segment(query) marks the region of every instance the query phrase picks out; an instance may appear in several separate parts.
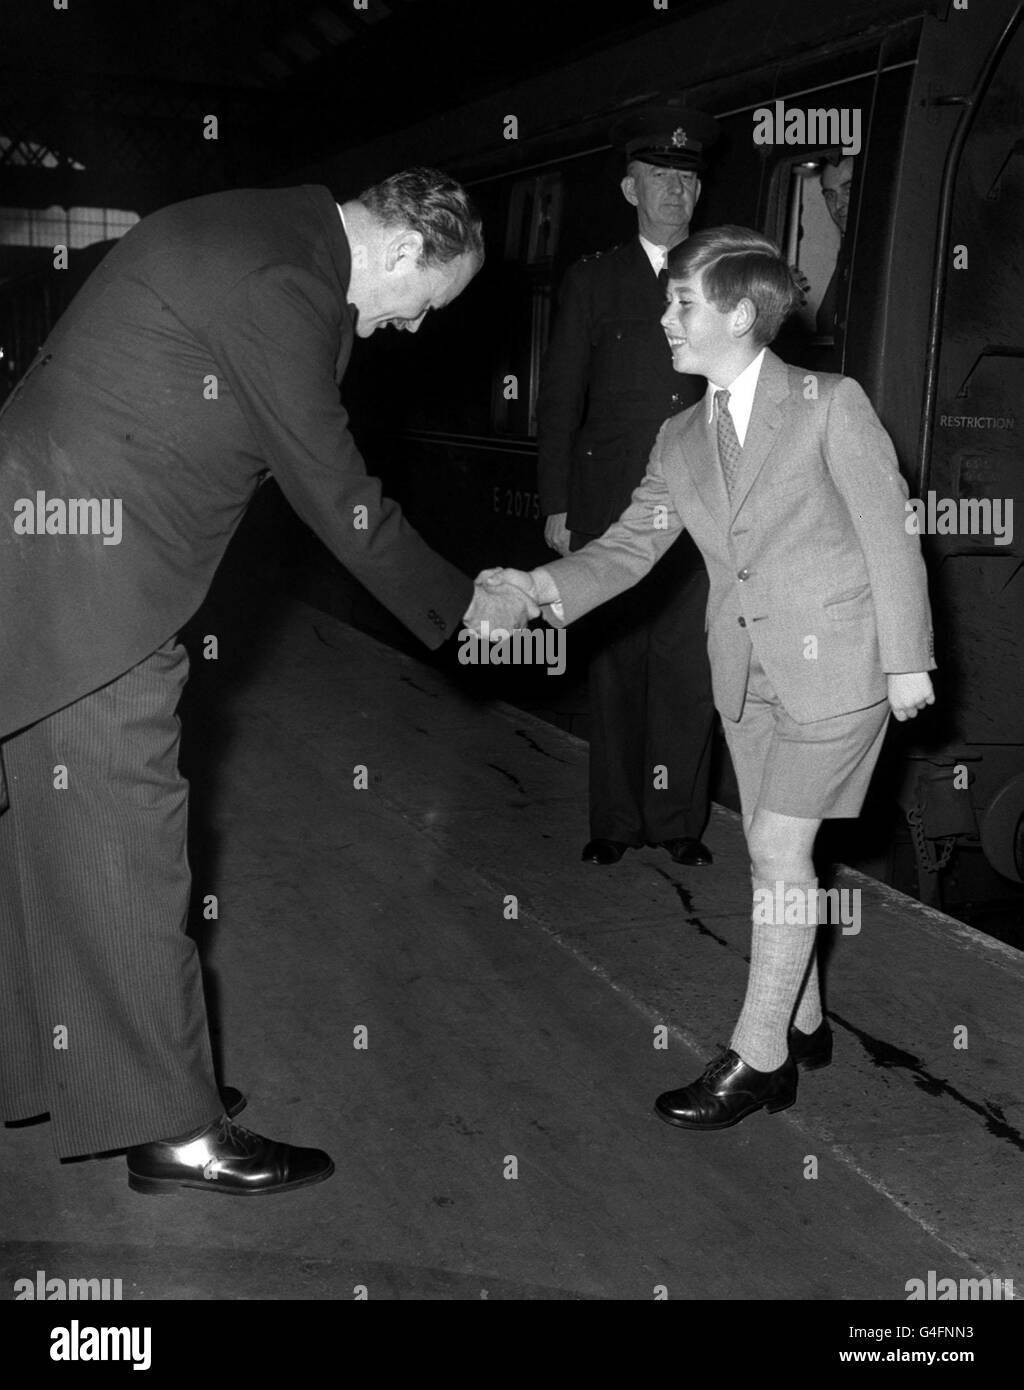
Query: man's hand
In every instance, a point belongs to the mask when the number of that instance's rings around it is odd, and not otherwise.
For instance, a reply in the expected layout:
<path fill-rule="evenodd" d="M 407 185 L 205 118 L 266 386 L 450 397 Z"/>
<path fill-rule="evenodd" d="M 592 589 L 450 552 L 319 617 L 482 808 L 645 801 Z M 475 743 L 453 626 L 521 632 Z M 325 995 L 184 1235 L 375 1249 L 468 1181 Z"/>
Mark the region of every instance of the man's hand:
<path fill-rule="evenodd" d="M 539 616 L 540 608 L 533 595 L 532 577 L 523 571 L 497 569 L 481 571 L 475 582 L 473 599 L 462 618 L 465 626 L 480 633 L 482 623 L 486 622 L 492 640 L 499 640 L 514 628 L 524 628 L 531 619 Z"/>
<path fill-rule="evenodd" d="M 792 280 L 798 291 L 802 296 L 800 308 L 806 304 L 810 294 L 811 288 L 811 283 L 804 271 L 796 265 L 790 265 L 789 268 Z"/>
<path fill-rule="evenodd" d="M 931 679 L 927 673 L 888 674 L 887 678 L 888 698 L 894 717 L 901 722 L 916 716 L 919 711 L 934 703 L 934 694 Z"/>
<path fill-rule="evenodd" d="M 566 525 L 567 512 L 561 512 L 549 516 L 546 520 L 544 530 L 544 538 L 547 545 L 564 557 L 570 553 L 570 546 L 571 534 Z"/>
<path fill-rule="evenodd" d="M 524 591 L 534 602 L 542 607 L 549 604 L 559 602 L 561 597 L 558 588 L 548 570 L 544 566 L 539 566 L 529 572 L 509 568 L 496 568 L 480 572 L 476 582 L 488 588 L 510 584 Z"/>

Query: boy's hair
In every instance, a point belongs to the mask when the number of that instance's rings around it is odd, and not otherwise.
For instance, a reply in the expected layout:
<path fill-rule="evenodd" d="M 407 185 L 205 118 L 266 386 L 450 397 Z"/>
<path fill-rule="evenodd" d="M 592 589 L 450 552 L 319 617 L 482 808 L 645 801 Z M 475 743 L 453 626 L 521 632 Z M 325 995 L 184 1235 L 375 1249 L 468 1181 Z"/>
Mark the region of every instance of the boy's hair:
<path fill-rule="evenodd" d="M 759 346 L 766 346 L 776 337 L 784 321 L 803 300 L 803 294 L 778 246 L 768 238 L 751 229 L 733 225 L 724 225 L 695 234 L 674 248 L 669 254 L 667 266 L 670 279 L 692 279 L 701 274 L 704 297 L 721 312 L 729 312 L 743 298 L 749 299 L 757 313 L 752 335 Z"/>
<path fill-rule="evenodd" d="M 481 217 L 474 204 L 462 186 L 443 172 L 428 167 L 414 167 L 392 176 L 360 192 L 359 201 L 385 226 L 401 226 L 420 232 L 424 238 L 420 264 L 431 268 L 447 264 L 465 253 L 484 260 Z"/>

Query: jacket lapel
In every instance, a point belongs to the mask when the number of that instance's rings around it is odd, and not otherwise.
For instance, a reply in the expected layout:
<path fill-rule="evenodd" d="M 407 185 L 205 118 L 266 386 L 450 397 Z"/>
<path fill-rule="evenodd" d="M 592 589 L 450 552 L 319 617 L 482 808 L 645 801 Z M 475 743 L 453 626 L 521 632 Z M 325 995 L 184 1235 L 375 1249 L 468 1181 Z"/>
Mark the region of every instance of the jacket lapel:
<path fill-rule="evenodd" d="M 729 519 L 729 503 L 724 480 L 719 462 L 713 421 L 709 423 L 706 394 L 694 406 L 677 441 L 685 463 L 687 478 L 693 485 L 706 509 L 717 522 L 726 527 Z"/>
<path fill-rule="evenodd" d="M 783 419 L 780 403 L 789 395 L 788 374 L 786 364 L 769 350 L 765 354 L 755 391 L 753 405 L 731 498 L 731 516 L 736 515 L 750 491 L 774 444 Z"/>

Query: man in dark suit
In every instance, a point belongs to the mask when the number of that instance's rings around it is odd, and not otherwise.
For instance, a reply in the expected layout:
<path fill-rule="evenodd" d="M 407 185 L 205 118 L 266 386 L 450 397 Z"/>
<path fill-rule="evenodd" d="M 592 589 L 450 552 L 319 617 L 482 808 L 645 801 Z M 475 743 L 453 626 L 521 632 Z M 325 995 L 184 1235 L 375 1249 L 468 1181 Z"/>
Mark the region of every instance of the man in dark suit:
<path fill-rule="evenodd" d="M 364 469 L 337 394 L 353 342 L 387 324 L 411 332 L 464 289 L 483 261 L 480 221 L 462 189 L 438 171 L 417 169 L 396 175 L 340 206 L 323 186 L 224 193 L 174 205 L 144 219 L 107 255 L 58 323 L 0 416 L 0 753 L 10 796 L 0 829 L 0 1113 L 9 1122 L 48 1112 L 59 1157 L 127 1148 L 130 1184 L 144 1193 L 184 1186 L 233 1195 L 279 1191 L 326 1179 L 333 1167 L 326 1153 L 273 1142 L 231 1123 L 242 1098 L 222 1098 L 214 1080 L 197 954 L 185 931 L 190 883 L 185 847 L 187 788 L 177 769 L 177 706 L 189 662 L 175 636 L 201 602 L 229 540 L 261 480 L 272 473 L 294 508 L 354 576 L 431 648 L 455 631 L 472 590 L 465 576 L 428 548 Z"/>
<path fill-rule="evenodd" d="M 711 117 L 664 103 L 628 118 L 612 134 L 628 161 L 621 191 L 637 212 L 638 235 L 610 252 L 586 257 L 567 272 L 545 362 L 538 405 L 538 479 L 547 543 L 564 556 L 602 534 L 619 516 L 640 480 L 660 423 L 695 401 L 704 388 L 701 378 L 676 375 L 659 321 L 664 308 L 664 265 L 670 249 L 685 240 L 699 192 L 704 149 L 716 130 Z M 707 575 L 697 548 L 685 537 L 644 582 L 602 610 L 599 642 L 590 662 L 589 840 L 581 856 L 587 863 L 614 864 L 629 846 L 663 845 L 677 863 L 710 864 L 712 855 L 699 840 L 707 820 L 714 713 L 704 640 Z"/>

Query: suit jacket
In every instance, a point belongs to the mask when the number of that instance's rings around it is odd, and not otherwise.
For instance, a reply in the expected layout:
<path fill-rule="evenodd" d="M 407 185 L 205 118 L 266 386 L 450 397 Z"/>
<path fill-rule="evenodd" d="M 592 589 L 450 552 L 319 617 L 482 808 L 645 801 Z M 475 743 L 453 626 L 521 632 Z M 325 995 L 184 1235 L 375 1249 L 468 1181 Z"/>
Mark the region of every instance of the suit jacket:
<path fill-rule="evenodd" d="M 768 351 L 762 363 L 732 499 L 728 498 L 718 457 L 714 422 L 708 423 L 706 398 L 666 423 L 659 434 L 645 476 L 621 518 L 602 537 L 571 556 L 545 566 L 558 586 L 567 623 L 637 582 L 686 527 L 705 558 L 710 578 L 707 629 L 715 702 L 723 717 L 736 721 L 742 714 L 751 650 L 755 652 L 786 710 L 798 723 L 812 722 L 866 707 L 887 697 L 886 674 L 934 669 L 926 575 L 917 536 L 906 533 L 907 492 L 891 442 L 861 388 L 850 378 L 821 374 L 812 379 Z"/>
<path fill-rule="evenodd" d="M 585 257 L 568 270 L 561 289 L 558 310 L 543 367 L 538 405 L 538 483 L 543 514 L 566 512 L 569 529 L 598 536 L 620 515 L 644 472 L 658 428 L 665 419 L 696 400 L 704 388 L 703 378 L 675 374 L 660 318 L 664 310 L 664 292 L 637 237 L 610 252 Z"/>
<path fill-rule="evenodd" d="M 456 630 L 472 589 L 466 577 L 428 548 L 366 470 L 349 432 L 337 391 L 352 345 L 355 313 L 346 301 L 351 256 L 334 198 L 326 187 L 226 192 L 170 206 L 142 220 L 110 251 L 62 316 L 0 416 L 0 736 L 32 723 L 122 674 L 171 637 L 199 607 L 226 546 L 257 486 L 271 472 L 294 508 L 345 567 L 430 647 Z M 120 499 L 123 539 L 112 545 L 95 536 L 62 534 L 55 512 L 52 534 L 17 534 L 13 524 L 16 506 L 41 494 L 50 499 Z"/>

